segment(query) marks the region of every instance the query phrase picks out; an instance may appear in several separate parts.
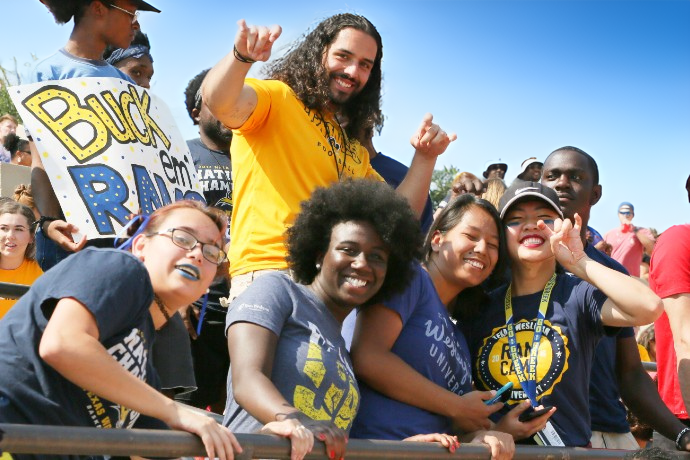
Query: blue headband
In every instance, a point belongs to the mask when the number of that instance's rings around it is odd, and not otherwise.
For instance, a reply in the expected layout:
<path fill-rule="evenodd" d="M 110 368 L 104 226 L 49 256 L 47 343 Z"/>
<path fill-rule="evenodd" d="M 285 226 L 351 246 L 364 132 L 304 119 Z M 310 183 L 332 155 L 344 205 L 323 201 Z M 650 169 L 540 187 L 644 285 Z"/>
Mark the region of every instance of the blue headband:
<path fill-rule="evenodd" d="M 132 57 L 136 58 L 140 58 L 147 55 L 153 64 L 153 59 L 150 53 L 150 48 L 144 45 L 133 45 L 126 49 L 117 48 L 105 61 L 114 66 L 115 65 L 125 59 Z"/>

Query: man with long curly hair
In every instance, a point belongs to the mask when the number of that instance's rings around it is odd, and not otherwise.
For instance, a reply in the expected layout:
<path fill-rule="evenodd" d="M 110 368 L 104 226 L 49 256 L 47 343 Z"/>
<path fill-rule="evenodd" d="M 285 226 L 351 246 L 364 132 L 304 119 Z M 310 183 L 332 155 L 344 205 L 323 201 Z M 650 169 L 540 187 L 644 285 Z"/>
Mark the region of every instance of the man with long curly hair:
<path fill-rule="evenodd" d="M 210 71 L 202 86 L 203 98 L 214 116 L 226 126 L 235 129 L 232 146 L 234 193 L 230 252 L 232 284 L 230 296 L 234 298 L 262 271 L 283 269 L 287 267 L 283 233 L 292 223 L 302 201 L 309 198 L 314 189 L 347 178 L 367 177 L 383 180 L 371 166 L 367 150 L 358 141 L 368 129 L 381 127 L 381 78 L 382 40 L 374 25 L 362 16 L 346 13 L 325 19 L 281 57 L 267 67 L 267 80 L 245 79 L 253 62 L 269 60 L 275 42 L 281 34 L 281 28 L 249 25 L 243 20 L 239 21 L 233 50 Z M 436 159 L 457 136 L 443 131 L 428 113 L 411 141 L 415 154 L 410 171 L 397 190 L 405 197 L 419 216 L 424 207 Z"/>

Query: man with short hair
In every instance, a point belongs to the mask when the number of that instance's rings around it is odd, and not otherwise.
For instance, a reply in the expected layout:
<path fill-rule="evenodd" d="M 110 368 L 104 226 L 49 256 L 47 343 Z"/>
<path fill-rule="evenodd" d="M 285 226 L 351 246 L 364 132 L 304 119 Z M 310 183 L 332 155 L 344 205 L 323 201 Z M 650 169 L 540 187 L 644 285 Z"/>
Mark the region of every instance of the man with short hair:
<path fill-rule="evenodd" d="M 230 252 L 232 284 L 230 297 L 234 298 L 257 277 L 269 270 L 285 270 L 287 266 L 283 233 L 292 224 L 302 201 L 309 198 L 313 190 L 347 178 L 367 177 L 383 180 L 371 166 L 367 150 L 359 143 L 367 129 L 379 127 L 380 119 L 382 42 L 378 32 L 371 22 L 361 16 L 347 13 L 333 16 L 321 22 L 286 54 L 268 66 L 268 80 L 245 79 L 253 62 L 269 60 L 274 43 L 281 33 L 280 27 L 248 26 L 244 20 L 239 21 L 233 50 L 210 71 L 202 85 L 202 95 L 214 116 L 226 126 L 235 130 L 231 149 L 233 166 L 234 194 Z M 425 205 L 436 159 L 457 136 L 445 132 L 427 115 L 418 131 L 411 140 L 415 153 L 409 172 L 397 190 L 407 199 L 419 216 Z"/>
<path fill-rule="evenodd" d="M 108 44 L 126 50 L 139 27 L 138 16 L 139 11 L 161 12 L 143 0 L 82 0 L 67 2 L 59 0 L 41 0 L 48 8 L 58 23 L 62 24 L 74 19 L 74 27 L 66 45 L 52 55 L 38 62 L 32 74 L 30 83 L 35 82 L 83 77 L 111 77 L 120 78 L 134 83 L 131 78 L 102 59 L 103 52 Z M 53 190 L 39 154 L 32 141 L 32 175 L 31 184 L 36 206 L 42 217 L 36 233 L 36 258 L 44 272 L 70 254 L 83 248 L 87 244 L 85 235 L 79 242 L 73 242 L 72 233 L 78 230 L 74 225 L 65 221 L 60 204 Z"/>
<path fill-rule="evenodd" d="M 192 342 L 191 346 L 197 390 L 178 395 L 176 399 L 196 407 L 203 408 L 210 406 L 213 412 L 222 413 L 225 407 L 226 381 L 230 363 L 227 343 L 225 337 L 225 317 L 228 309 L 223 306 L 220 299 L 229 297 L 229 283 L 227 277 L 219 277 L 210 285 L 206 308 L 202 319 L 200 313 L 203 308 L 203 298 L 198 300 L 188 307 L 185 316 Z M 213 116 L 201 97 L 201 84 L 210 69 L 206 69 L 191 79 L 185 91 L 185 101 L 188 113 L 194 124 L 199 126 L 199 137 L 187 141 L 205 198 L 208 204 L 223 210 L 230 220 L 232 209 L 232 186 L 230 152 L 232 131 L 224 126 Z"/>
<path fill-rule="evenodd" d="M 669 436 L 675 436 L 683 427 L 665 407 L 659 397 L 654 383 L 641 365 L 639 353 L 632 328 L 622 328 L 616 337 L 604 336 L 597 347 L 592 367 L 590 386 L 590 409 L 593 447 L 604 448 L 637 449 L 638 445 L 631 433 L 626 418 L 626 408 L 620 401 L 620 396 L 629 409 L 639 418 Z M 602 187 L 599 183 L 599 173 L 597 164 L 591 156 L 577 147 L 567 146 L 553 151 L 544 162 L 541 183 L 556 190 L 565 217 L 573 220 L 576 213 L 582 218 L 581 237 L 587 256 L 621 273 L 627 273 L 624 267 L 587 242 L 586 233 L 591 209 L 602 197 Z"/>
<path fill-rule="evenodd" d="M 485 169 L 482 174 L 485 179 L 490 179 L 495 178 L 504 179 L 508 168 L 508 165 L 500 159 L 489 161 L 485 164 Z"/>
<path fill-rule="evenodd" d="M 632 204 L 628 202 L 622 202 L 618 208 L 618 217 L 621 224 L 620 226 L 611 230 L 604 235 L 604 240 L 611 245 L 611 257 L 622 264 L 628 271 L 633 276 L 639 277 L 642 256 L 645 251 L 650 255 L 653 251 L 655 240 L 654 236 L 648 229 L 634 226 L 632 223 L 634 216 L 634 208 Z"/>
<path fill-rule="evenodd" d="M 538 182 L 541 178 L 543 163 L 537 160 L 536 157 L 530 157 L 524 161 L 521 165 L 521 171 L 516 178 L 525 181 L 529 181 Z"/>

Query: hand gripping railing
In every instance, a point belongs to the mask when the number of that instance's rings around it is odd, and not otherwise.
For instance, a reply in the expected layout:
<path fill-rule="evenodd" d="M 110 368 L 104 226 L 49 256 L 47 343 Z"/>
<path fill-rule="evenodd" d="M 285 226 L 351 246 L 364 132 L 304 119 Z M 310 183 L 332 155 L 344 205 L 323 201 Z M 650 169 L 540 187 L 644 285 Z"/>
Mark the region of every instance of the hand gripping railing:
<path fill-rule="evenodd" d="M 0 446 L 1 451 L 17 454 L 49 454 L 112 455 L 158 457 L 204 456 L 204 448 L 199 438 L 192 434 L 178 431 L 128 429 L 102 429 L 79 427 L 65 427 L 34 425 L 0 424 L 0 430 L 5 431 Z M 489 447 L 481 444 L 462 444 L 453 454 L 436 443 L 427 443 L 349 439 L 346 458 L 350 460 L 401 459 L 447 459 L 454 458 L 484 460 L 490 459 Z M 534 459 L 600 459 L 623 458 L 631 452 L 618 450 L 528 446 L 518 446 L 514 458 L 519 460 Z M 245 452 L 234 457 L 241 460 L 253 458 L 290 459 L 290 444 L 288 440 L 275 436 L 255 434 L 235 434 Z M 317 442 L 312 453 L 306 459 L 328 459 L 321 443 Z"/>

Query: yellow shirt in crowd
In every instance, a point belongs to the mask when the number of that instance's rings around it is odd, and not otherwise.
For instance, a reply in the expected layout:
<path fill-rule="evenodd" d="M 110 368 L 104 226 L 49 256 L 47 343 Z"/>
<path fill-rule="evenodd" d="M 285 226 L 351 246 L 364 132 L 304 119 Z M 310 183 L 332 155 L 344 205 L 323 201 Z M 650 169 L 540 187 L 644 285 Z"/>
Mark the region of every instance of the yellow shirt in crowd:
<path fill-rule="evenodd" d="M 231 150 L 234 207 L 232 213 L 230 255 L 231 276 L 264 269 L 283 269 L 287 267 L 283 233 L 293 223 L 302 201 L 309 198 L 314 189 L 350 177 L 370 177 L 377 180 L 383 180 L 370 165 L 368 151 L 355 140 L 347 138 L 331 115 L 325 114 L 321 116 L 305 107 L 286 84 L 279 81 L 247 79 L 246 83 L 256 91 L 258 98 L 257 106 L 251 116 L 239 129 L 233 131 Z"/>
<path fill-rule="evenodd" d="M 43 272 L 38 264 L 35 260 L 30 260 L 24 259 L 23 263 L 17 268 L 13 270 L 6 270 L 0 269 L 0 282 L 5 282 L 17 284 L 30 285 L 39 277 L 43 274 Z M 0 299 L 0 318 L 2 318 L 17 301 L 17 299 Z"/>

